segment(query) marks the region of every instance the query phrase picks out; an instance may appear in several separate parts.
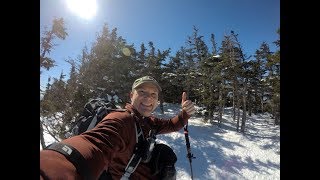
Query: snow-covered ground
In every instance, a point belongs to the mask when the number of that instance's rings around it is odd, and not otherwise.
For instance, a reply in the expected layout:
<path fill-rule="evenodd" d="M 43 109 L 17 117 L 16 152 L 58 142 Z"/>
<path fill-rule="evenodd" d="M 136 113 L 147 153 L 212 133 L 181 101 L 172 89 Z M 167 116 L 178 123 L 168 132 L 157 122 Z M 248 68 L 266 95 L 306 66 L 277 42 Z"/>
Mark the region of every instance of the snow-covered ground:
<path fill-rule="evenodd" d="M 260 180 L 273 180 L 280 179 L 280 126 L 273 126 L 273 121 L 268 114 L 263 114 L 247 116 L 246 131 L 244 135 L 236 131 L 236 122 L 232 121 L 232 108 L 226 108 L 223 117 L 223 124 L 220 128 L 216 125 L 203 122 L 203 117 L 192 116 L 189 120 L 188 129 L 191 148 L 191 152 L 195 158 L 192 159 L 193 179 L 203 180 L 208 179 L 213 180 L 229 180 L 233 179 L 240 180 L 251 180 L 255 179 Z M 177 155 L 178 159 L 176 166 L 178 172 L 177 179 L 186 180 L 191 178 L 190 166 L 188 161 L 184 134 L 183 129 L 178 132 L 162 135 L 158 135 L 158 141 L 170 145 Z M 162 116 L 158 108 L 155 114 L 161 117 L 171 117 L 180 110 L 180 105 L 164 104 L 165 113 Z"/>

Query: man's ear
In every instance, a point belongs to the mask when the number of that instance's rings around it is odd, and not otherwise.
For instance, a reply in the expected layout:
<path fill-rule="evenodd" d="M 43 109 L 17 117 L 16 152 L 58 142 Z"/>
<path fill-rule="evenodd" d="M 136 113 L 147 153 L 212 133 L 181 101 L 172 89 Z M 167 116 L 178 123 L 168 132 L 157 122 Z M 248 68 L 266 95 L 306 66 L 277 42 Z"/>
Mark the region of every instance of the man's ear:
<path fill-rule="evenodd" d="M 131 91 L 129 95 L 130 97 L 131 102 L 132 101 L 133 93 L 133 91 Z"/>

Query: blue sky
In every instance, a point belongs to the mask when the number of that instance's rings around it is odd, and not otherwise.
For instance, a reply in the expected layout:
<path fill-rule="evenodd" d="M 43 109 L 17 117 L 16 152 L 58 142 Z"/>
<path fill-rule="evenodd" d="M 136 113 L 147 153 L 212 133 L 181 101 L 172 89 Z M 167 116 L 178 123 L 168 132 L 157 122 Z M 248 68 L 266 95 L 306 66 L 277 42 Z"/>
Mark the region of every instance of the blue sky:
<path fill-rule="evenodd" d="M 98 9 L 95 17 L 89 20 L 85 20 L 74 13 L 66 6 L 66 0 L 40 0 L 40 33 L 45 25 L 50 27 L 54 17 L 61 17 L 65 19 L 66 26 L 69 36 L 64 40 L 56 40 L 57 46 L 52 51 L 50 55 L 56 62 L 56 66 L 49 71 L 43 70 L 40 81 L 42 86 L 46 83 L 48 76 L 59 78 L 61 71 L 68 75 L 70 67 L 65 61 L 70 58 L 74 59 L 80 55 L 81 50 L 86 44 L 89 48 L 95 40 L 97 34 L 101 31 L 104 23 L 108 24 L 110 29 L 117 28 L 118 36 L 122 36 L 126 40 L 128 44 L 134 44 L 138 50 L 141 43 L 153 42 L 156 49 L 165 50 L 171 47 L 172 51 L 170 55 L 174 55 L 176 50 L 185 45 L 186 38 L 192 34 L 194 25 L 199 29 L 199 34 L 203 36 L 207 44 L 211 49 L 210 38 L 210 33 L 215 34 L 217 44 L 219 48 L 224 34 L 228 33 L 232 30 L 239 35 L 238 38 L 244 49 L 244 53 L 248 56 L 253 54 L 260 46 L 263 41 L 270 45 L 271 50 L 276 50 L 272 42 L 278 38 L 276 31 L 280 26 L 280 0 L 134 0 L 97 0 Z"/>

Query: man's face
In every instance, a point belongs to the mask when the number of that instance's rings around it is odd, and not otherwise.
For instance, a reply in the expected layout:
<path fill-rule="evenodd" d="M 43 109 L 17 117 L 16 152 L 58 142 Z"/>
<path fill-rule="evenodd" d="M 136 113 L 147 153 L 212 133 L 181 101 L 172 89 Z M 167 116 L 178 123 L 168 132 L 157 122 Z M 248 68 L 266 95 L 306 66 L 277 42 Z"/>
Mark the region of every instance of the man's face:
<path fill-rule="evenodd" d="M 155 110 L 158 105 L 158 95 L 159 93 L 157 87 L 152 84 L 146 83 L 141 85 L 135 89 L 130 93 L 131 103 L 138 112 L 142 115 L 146 117 L 149 117 L 154 110 Z"/>

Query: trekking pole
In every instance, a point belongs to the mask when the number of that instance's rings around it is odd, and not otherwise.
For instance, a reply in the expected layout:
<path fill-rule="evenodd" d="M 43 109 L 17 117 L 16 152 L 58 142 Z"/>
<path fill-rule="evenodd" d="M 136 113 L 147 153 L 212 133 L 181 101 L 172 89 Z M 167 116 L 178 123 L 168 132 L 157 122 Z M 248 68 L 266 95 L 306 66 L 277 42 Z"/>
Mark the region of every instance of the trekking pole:
<path fill-rule="evenodd" d="M 190 167 L 191 171 L 191 179 L 193 180 L 193 174 L 192 163 L 192 159 L 195 158 L 191 152 L 190 144 L 189 140 L 188 131 L 188 125 L 187 123 L 184 127 L 184 131 L 186 142 L 187 153 L 187 157 L 189 160 Z"/>

